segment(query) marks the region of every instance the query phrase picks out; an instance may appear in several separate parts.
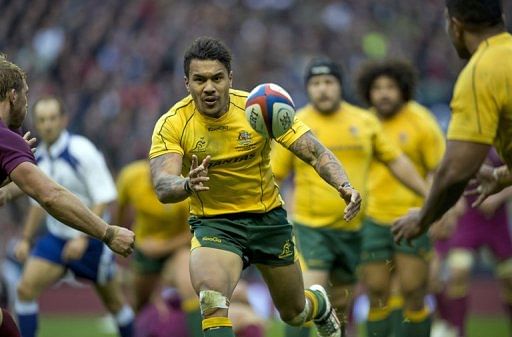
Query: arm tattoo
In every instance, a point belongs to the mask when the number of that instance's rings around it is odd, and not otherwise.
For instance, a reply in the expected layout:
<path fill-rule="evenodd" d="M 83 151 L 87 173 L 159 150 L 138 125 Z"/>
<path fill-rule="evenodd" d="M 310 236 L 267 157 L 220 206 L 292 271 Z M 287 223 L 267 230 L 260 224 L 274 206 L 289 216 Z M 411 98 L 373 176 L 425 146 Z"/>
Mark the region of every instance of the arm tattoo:
<path fill-rule="evenodd" d="M 154 189 L 160 201 L 164 203 L 173 203 L 181 201 L 187 198 L 190 194 L 184 190 L 185 179 L 178 175 L 172 174 L 172 167 L 173 165 L 172 160 L 165 155 L 163 155 L 150 160 L 151 174 Z"/>
<path fill-rule="evenodd" d="M 337 189 L 349 180 L 341 164 L 334 154 L 318 141 L 318 140 L 311 132 L 307 132 L 292 144 L 289 149 L 298 157 L 305 162 L 314 167 L 317 172 L 324 180 Z"/>

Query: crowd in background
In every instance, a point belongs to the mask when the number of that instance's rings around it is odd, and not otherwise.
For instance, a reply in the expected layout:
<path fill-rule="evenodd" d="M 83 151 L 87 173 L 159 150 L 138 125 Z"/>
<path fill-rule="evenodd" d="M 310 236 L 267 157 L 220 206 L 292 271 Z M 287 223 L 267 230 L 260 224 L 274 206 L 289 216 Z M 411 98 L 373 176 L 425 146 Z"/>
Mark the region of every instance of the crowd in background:
<path fill-rule="evenodd" d="M 132 160 L 146 155 L 154 121 L 178 99 L 184 96 L 182 56 L 185 48 L 196 36 L 207 35 L 222 38 L 234 53 L 234 87 L 247 90 L 262 82 L 276 82 L 289 90 L 299 107 L 306 103 L 303 74 L 305 65 L 313 56 L 324 54 L 338 61 L 345 70 L 344 87 L 345 97 L 354 103 L 358 100 L 351 85 L 359 64 L 369 58 L 398 57 L 408 59 L 417 67 L 419 76 L 418 97 L 421 102 L 432 107 L 444 124 L 452 85 L 462 65 L 448 41 L 444 29 L 444 0 L 405 1 L 397 0 L 321 0 L 315 1 L 293 0 L 138 0 L 105 1 L 101 0 L 0 0 L 0 50 L 29 73 L 30 100 L 45 94 L 56 94 L 63 98 L 71 119 L 71 130 L 91 138 L 105 154 L 114 171 Z M 512 8 L 508 3 L 506 12 L 510 13 Z"/>

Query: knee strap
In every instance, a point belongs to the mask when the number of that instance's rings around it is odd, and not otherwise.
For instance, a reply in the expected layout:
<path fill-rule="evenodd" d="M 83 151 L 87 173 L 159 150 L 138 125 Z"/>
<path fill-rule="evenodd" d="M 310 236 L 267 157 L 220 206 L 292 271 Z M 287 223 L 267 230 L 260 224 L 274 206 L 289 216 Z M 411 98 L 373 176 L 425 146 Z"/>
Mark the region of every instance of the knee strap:
<path fill-rule="evenodd" d="M 217 309 L 229 309 L 229 300 L 221 293 L 216 291 L 210 290 L 204 290 L 200 292 L 199 297 L 200 301 L 200 305 L 201 313 L 204 315 L 216 310 Z"/>

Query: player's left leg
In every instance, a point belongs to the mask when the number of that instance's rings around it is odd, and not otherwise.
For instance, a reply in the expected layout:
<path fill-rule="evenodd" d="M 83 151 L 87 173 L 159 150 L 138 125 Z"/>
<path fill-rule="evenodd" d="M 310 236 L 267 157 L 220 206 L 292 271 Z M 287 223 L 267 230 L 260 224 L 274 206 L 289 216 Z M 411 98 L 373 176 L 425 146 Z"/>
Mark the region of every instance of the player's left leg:
<path fill-rule="evenodd" d="M 395 257 L 395 261 L 397 269 L 397 274 L 399 279 L 401 292 L 404 299 L 404 303 L 403 322 L 400 328 L 395 331 L 396 335 L 402 337 L 412 336 L 419 337 L 430 337 L 431 319 L 430 310 L 425 306 L 424 299 L 427 291 L 429 266 L 426 260 L 418 256 L 411 254 L 397 253 Z"/>
<path fill-rule="evenodd" d="M 509 318 L 509 328 L 512 333 L 512 258 L 502 261 L 498 262 L 496 269 L 498 278 L 501 280 L 502 286 L 502 297 L 505 308 Z"/>

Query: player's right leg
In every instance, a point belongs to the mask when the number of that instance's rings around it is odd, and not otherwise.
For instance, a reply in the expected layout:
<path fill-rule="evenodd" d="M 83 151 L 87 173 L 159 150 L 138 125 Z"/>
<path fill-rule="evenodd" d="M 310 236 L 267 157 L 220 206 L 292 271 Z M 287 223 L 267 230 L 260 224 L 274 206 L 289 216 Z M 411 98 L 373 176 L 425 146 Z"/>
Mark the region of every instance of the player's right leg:
<path fill-rule="evenodd" d="M 367 335 L 374 337 L 386 337 L 392 333 L 392 311 L 389 302 L 391 290 L 391 274 L 393 267 L 393 250 L 392 245 L 393 241 L 389 227 L 378 224 L 368 219 L 365 219 L 362 232 L 362 251 L 361 260 L 362 282 L 366 289 L 370 304 L 370 308 L 366 325 Z"/>
<path fill-rule="evenodd" d="M 61 265 L 36 256 L 31 256 L 25 263 L 21 279 L 17 287 L 17 296 L 15 304 L 15 310 L 17 315 L 22 337 L 35 337 L 38 326 L 38 307 L 37 300 L 42 292 L 61 278 L 65 272 L 65 268 Z"/>
<path fill-rule="evenodd" d="M 190 273 L 192 284 L 196 292 L 199 296 L 201 312 L 203 317 L 202 326 L 203 332 L 205 337 L 234 337 L 232 324 L 228 317 L 228 310 L 232 293 L 240 277 L 243 266 L 241 256 L 231 251 L 207 247 L 198 247 L 193 245 L 193 249 L 190 254 Z"/>
<path fill-rule="evenodd" d="M 148 257 L 135 247 L 132 261 L 133 283 L 133 293 L 134 309 L 137 313 L 150 302 L 157 285 L 160 281 L 161 273 L 164 267 L 165 259 L 155 259 Z"/>

